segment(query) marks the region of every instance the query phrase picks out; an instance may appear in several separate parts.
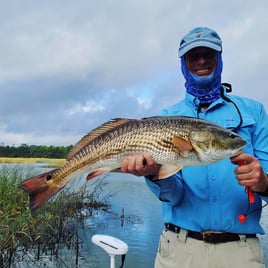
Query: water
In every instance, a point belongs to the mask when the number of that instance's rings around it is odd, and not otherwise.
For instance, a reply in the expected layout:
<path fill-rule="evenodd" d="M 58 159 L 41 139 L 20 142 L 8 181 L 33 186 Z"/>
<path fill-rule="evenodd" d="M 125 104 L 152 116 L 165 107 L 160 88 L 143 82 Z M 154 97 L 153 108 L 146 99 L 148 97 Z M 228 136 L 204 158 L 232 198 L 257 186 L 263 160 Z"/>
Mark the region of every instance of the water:
<path fill-rule="evenodd" d="M 112 204 L 112 210 L 120 216 L 124 207 L 125 217 L 130 216 L 130 219 L 126 219 L 122 227 L 120 218 L 115 218 L 104 213 L 99 213 L 94 218 L 87 221 L 88 230 L 84 228 L 83 235 L 85 243 L 82 251 L 86 253 L 83 267 L 100 268 L 109 267 L 110 260 L 108 254 L 97 246 L 91 243 L 91 238 L 94 233 L 105 234 L 114 236 L 126 242 L 129 247 L 124 267 L 129 268 L 148 268 L 153 267 L 154 260 L 157 249 L 160 234 L 163 228 L 163 224 L 161 218 L 161 210 L 160 203 L 157 199 L 151 192 L 146 185 L 143 178 L 138 178 L 133 176 L 121 174 L 113 174 L 108 177 L 109 184 L 104 189 L 104 191 L 117 192 L 110 200 Z M 260 238 L 265 256 L 265 262 L 268 268 L 268 206 L 263 211 L 263 216 L 261 221 L 267 234 L 264 236 L 260 236 Z M 121 259 L 118 255 L 116 258 L 116 267 L 120 267 Z"/>
<path fill-rule="evenodd" d="M 112 213 L 101 211 L 98 212 L 92 217 L 87 220 L 85 226 L 79 230 L 80 237 L 82 238 L 82 242 L 80 250 L 79 267 L 84 268 L 106 268 L 110 267 L 110 258 L 106 252 L 91 242 L 91 237 L 95 234 L 103 234 L 115 236 L 128 244 L 129 250 L 127 253 L 124 268 L 152 268 L 157 250 L 158 242 L 163 226 L 161 218 L 161 205 L 158 199 L 154 196 L 146 185 L 143 178 L 140 178 L 129 175 L 121 174 L 111 174 L 107 176 L 108 184 L 103 186 L 103 194 L 104 196 L 110 193 L 115 193 L 115 195 L 109 199 Z M 74 267 L 75 252 L 71 251 L 61 255 L 62 261 L 55 260 L 48 258 L 43 259 L 45 264 L 39 267 L 47 267 L 51 268 L 58 267 Z M 267 234 L 260 237 L 265 257 L 265 262 L 268 268 L 268 206 L 263 211 L 261 222 Z M 121 256 L 116 256 L 116 268 L 121 266 Z M 124 209 L 124 221 L 120 217 Z M 18 264 L 13 267 L 27 267 L 23 265 Z M 39 172 L 42 166 L 37 166 Z M 37 267 L 29 265 L 28 267 Z M 45 171 L 42 168 L 41 172 Z"/>
<path fill-rule="evenodd" d="M 161 213 L 160 202 L 153 195 L 145 184 L 144 179 L 128 175 L 118 174 L 107 177 L 108 184 L 104 191 L 117 193 L 109 200 L 111 201 L 113 214 L 105 213 L 98 213 L 95 218 L 87 220 L 88 231 L 84 230 L 84 239 L 89 242 L 85 247 L 87 252 L 88 267 L 96 268 L 105 267 L 109 267 L 110 260 L 108 254 L 94 244 L 90 243 L 91 237 L 95 233 L 115 236 L 128 244 L 129 248 L 124 267 L 129 268 L 133 267 L 137 268 L 146 268 L 153 267 L 154 260 L 157 248 L 159 237 L 163 227 L 161 219 Z M 120 267 L 121 257 L 116 257 L 117 267 Z M 124 209 L 124 222 L 120 217 Z"/>

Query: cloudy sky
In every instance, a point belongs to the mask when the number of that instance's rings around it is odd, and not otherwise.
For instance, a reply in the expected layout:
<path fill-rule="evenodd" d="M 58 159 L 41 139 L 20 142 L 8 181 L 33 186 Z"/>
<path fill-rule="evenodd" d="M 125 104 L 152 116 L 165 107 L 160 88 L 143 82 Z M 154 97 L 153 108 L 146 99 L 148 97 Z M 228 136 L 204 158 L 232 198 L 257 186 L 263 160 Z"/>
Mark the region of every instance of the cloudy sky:
<path fill-rule="evenodd" d="M 19 145 L 23 143 L 39 145 L 68 145 L 76 143 L 81 137 L 100 124 L 112 118 L 119 117 L 137 118 L 154 115 L 162 109 L 182 99 L 184 95 L 184 83 L 177 54 L 178 44 L 181 37 L 195 26 L 207 26 L 215 29 L 223 39 L 223 50 L 224 68 L 222 80 L 233 84 L 233 93 L 260 100 L 268 110 L 267 76 L 268 54 L 268 0 L 248 0 L 223 1 L 207 0 L 200 1 L 164 0 L 77 0 L 73 1 L 63 0 L 31 0 L 0 0 L 0 143 L 6 145 Z"/>

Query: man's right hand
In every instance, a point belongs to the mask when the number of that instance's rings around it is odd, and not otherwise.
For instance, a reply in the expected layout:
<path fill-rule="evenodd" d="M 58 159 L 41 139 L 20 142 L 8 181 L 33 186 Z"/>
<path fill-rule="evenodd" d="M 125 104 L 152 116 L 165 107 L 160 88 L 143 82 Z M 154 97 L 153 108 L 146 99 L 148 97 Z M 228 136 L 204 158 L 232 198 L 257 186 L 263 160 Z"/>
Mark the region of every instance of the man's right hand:
<path fill-rule="evenodd" d="M 150 154 L 146 153 L 141 153 L 143 154 L 134 155 L 130 155 L 124 158 L 121 164 L 121 171 L 125 173 L 129 173 L 138 176 L 152 176 L 156 178 L 158 177 L 158 175 L 161 165 L 157 164 L 151 156 Z"/>

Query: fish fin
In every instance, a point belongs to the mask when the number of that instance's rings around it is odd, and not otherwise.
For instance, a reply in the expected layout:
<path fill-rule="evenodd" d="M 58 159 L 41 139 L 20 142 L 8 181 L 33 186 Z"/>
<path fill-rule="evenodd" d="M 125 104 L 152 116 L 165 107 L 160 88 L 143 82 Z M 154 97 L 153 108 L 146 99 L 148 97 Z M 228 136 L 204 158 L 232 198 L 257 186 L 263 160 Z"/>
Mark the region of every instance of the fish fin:
<path fill-rule="evenodd" d="M 87 175 L 86 180 L 88 181 L 92 179 L 101 175 L 103 175 L 109 172 L 111 170 L 96 170 L 92 172 Z"/>
<path fill-rule="evenodd" d="M 178 136 L 174 136 L 173 138 L 173 142 L 174 146 L 178 149 L 179 155 L 182 157 L 187 157 L 187 153 L 188 153 L 193 150 L 193 148 L 191 144 L 184 139 Z"/>
<path fill-rule="evenodd" d="M 168 177 L 176 173 L 180 170 L 182 169 L 182 165 L 162 165 L 159 171 L 157 179 L 163 179 Z"/>
<path fill-rule="evenodd" d="M 30 208 L 32 211 L 38 208 L 42 205 L 58 192 L 63 188 L 58 186 L 53 182 L 52 178 L 53 174 L 56 170 L 57 169 L 50 171 L 39 175 L 28 179 L 22 182 L 18 187 L 20 188 L 29 195 L 30 199 Z"/>
<path fill-rule="evenodd" d="M 137 121 L 136 119 L 118 118 L 114 118 L 116 119 L 111 119 L 111 120 L 101 125 L 90 132 L 81 139 L 70 151 L 67 157 L 67 161 L 71 159 L 78 153 L 87 145 L 95 139 L 99 137 L 101 135 L 117 127 L 130 122 L 133 121 Z"/>

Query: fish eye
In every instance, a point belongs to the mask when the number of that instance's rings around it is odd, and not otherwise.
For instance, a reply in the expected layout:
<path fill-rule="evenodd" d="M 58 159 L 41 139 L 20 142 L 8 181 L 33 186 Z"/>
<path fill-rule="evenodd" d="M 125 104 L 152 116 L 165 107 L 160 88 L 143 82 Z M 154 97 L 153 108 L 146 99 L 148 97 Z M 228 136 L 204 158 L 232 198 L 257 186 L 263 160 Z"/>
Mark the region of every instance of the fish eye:
<path fill-rule="evenodd" d="M 46 176 L 46 180 L 48 181 L 52 179 L 52 176 L 50 174 Z"/>

